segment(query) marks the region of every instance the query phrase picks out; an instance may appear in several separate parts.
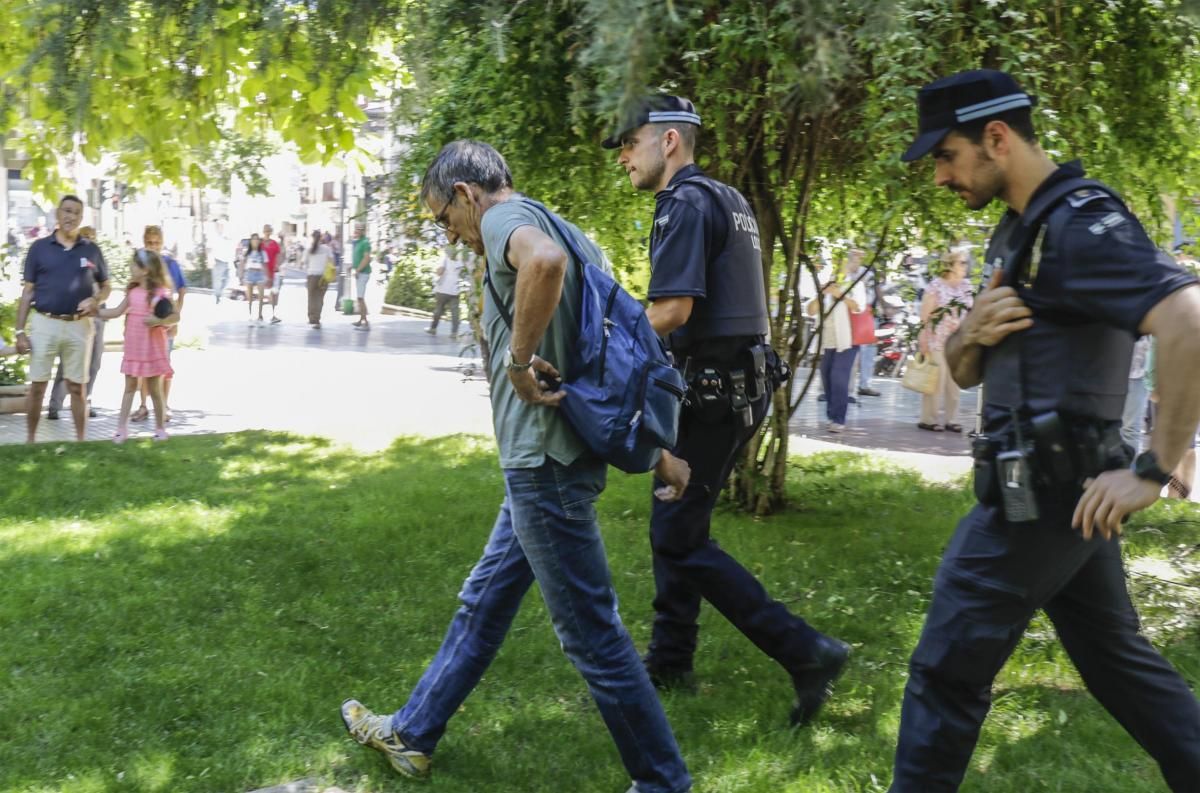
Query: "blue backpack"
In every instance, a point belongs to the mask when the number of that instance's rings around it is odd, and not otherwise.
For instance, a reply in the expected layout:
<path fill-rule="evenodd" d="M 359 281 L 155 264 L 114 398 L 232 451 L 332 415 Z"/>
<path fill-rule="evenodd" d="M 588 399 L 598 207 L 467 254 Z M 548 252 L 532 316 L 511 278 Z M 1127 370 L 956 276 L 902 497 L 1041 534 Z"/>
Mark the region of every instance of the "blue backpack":
<path fill-rule="evenodd" d="M 581 298 L 576 356 L 567 366 L 554 362 L 571 377 L 560 386 L 568 394 L 558 405 L 575 432 L 597 456 L 626 473 L 642 473 L 656 466 L 661 450 L 674 448 L 686 385 L 682 374 L 670 363 L 666 348 L 649 323 L 642 305 L 601 268 L 588 261 L 564 222 L 541 204 L 528 198 L 521 199 L 545 215 L 567 246 L 571 259 L 581 267 Z M 511 314 L 499 297 L 485 269 L 485 281 L 494 303 L 511 334 Z"/>

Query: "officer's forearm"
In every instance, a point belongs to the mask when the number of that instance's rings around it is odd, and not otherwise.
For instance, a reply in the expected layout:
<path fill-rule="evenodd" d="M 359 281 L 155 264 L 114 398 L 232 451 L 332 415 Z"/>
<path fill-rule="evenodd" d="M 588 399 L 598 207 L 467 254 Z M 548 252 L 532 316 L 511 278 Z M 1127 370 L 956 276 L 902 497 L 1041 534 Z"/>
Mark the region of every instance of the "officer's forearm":
<path fill-rule="evenodd" d="M 1200 423 L 1200 317 L 1190 327 L 1186 325 L 1178 331 L 1171 331 L 1168 335 L 1158 337 L 1157 364 L 1157 382 L 1158 402 L 1151 442 L 1151 446 L 1164 470 L 1172 470 L 1180 461 Z"/>
<path fill-rule="evenodd" d="M 944 352 L 953 379 L 962 388 L 969 388 L 979 384 L 982 380 L 982 346 L 967 342 L 965 330 L 961 327 L 955 333 L 948 338 Z"/>

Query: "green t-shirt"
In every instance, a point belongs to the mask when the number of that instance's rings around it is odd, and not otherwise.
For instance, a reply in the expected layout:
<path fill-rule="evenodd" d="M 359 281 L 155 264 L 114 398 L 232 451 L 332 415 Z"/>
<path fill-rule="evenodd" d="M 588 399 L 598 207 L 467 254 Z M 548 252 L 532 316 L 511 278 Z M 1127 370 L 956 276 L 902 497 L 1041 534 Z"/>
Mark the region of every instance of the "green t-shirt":
<path fill-rule="evenodd" d="M 513 389 L 503 360 L 510 344 L 510 332 L 486 288 L 482 323 L 492 354 L 490 358 L 493 419 L 502 468 L 533 468 L 543 465 L 547 455 L 562 465 L 570 465 L 587 449 L 557 408 L 533 405 L 521 401 Z M 490 207 L 481 220 L 481 230 L 491 282 L 511 316 L 517 272 L 508 263 L 506 257 L 510 237 L 519 227 L 532 225 L 544 232 L 567 250 L 560 237 L 542 213 L 514 194 L 511 200 Z M 560 303 L 537 350 L 537 355 L 551 363 L 568 379 L 578 333 L 578 316 L 580 289 L 580 266 L 570 259 L 566 272 Z M 577 244 L 592 257 L 592 263 L 611 269 L 602 251 L 577 228 L 567 223 Z"/>
<path fill-rule="evenodd" d="M 366 255 L 371 249 L 370 243 L 366 236 L 365 236 L 354 241 L 352 253 L 352 264 L 356 271 Z M 358 271 L 365 274 L 371 273 L 371 268 L 369 264 Z"/>

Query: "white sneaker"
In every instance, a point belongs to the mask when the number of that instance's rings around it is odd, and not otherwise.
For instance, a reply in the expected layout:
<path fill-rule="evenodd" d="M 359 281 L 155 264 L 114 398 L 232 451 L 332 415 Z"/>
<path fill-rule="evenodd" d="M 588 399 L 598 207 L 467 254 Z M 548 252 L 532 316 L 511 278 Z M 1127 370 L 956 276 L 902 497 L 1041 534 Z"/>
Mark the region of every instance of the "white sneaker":
<path fill-rule="evenodd" d="M 830 422 L 827 427 L 827 431 L 831 433 L 841 433 L 845 429 L 845 425 L 834 422 Z"/>
<path fill-rule="evenodd" d="M 257 324 L 254 318 L 249 318 L 247 324 L 250 326 L 254 326 Z"/>

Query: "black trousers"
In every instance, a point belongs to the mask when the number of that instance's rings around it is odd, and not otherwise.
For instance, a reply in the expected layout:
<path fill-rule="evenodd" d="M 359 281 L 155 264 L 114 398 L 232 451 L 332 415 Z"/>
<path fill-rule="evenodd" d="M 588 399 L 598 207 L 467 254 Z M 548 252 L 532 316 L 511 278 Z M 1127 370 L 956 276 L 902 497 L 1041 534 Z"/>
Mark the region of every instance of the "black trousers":
<path fill-rule="evenodd" d="M 1159 764 L 1165 779 L 1174 791 L 1200 791 L 1200 705 L 1182 677 L 1139 633 L 1139 620 L 1128 595 L 1118 539 L 1085 541 L 1069 525 L 1074 503 L 1064 501 L 1049 510 L 1042 504 L 1043 520 L 1033 524 L 1009 525 L 997 508 L 978 505 L 960 522 L 941 563 L 923 633 L 912 656 L 903 703 L 892 790 L 897 793 L 955 791 L 960 784 L 990 705 L 992 681 L 1012 652 L 1035 611 L 1043 608 L 1090 692 Z"/>
<path fill-rule="evenodd" d="M 691 670 L 698 637 L 697 617 L 703 597 L 761 650 L 791 671 L 812 661 L 813 642 L 821 635 L 770 597 L 760 582 L 710 536 L 711 513 L 739 453 L 764 419 L 771 399 L 768 393 L 752 403 L 753 426 L 747 427 L 730 415 L 720 422 L 703 422 L 686 410 L 681 418 L 678 441 L 673 453 L 691 465 L 691 479 L 682 499 L 669 504 L 652 498 L 650 534 L 656 587 L 654 626 L 646 661 L 650 669 Z M 664 484 L 656 478 L 654 487 Z"/>

